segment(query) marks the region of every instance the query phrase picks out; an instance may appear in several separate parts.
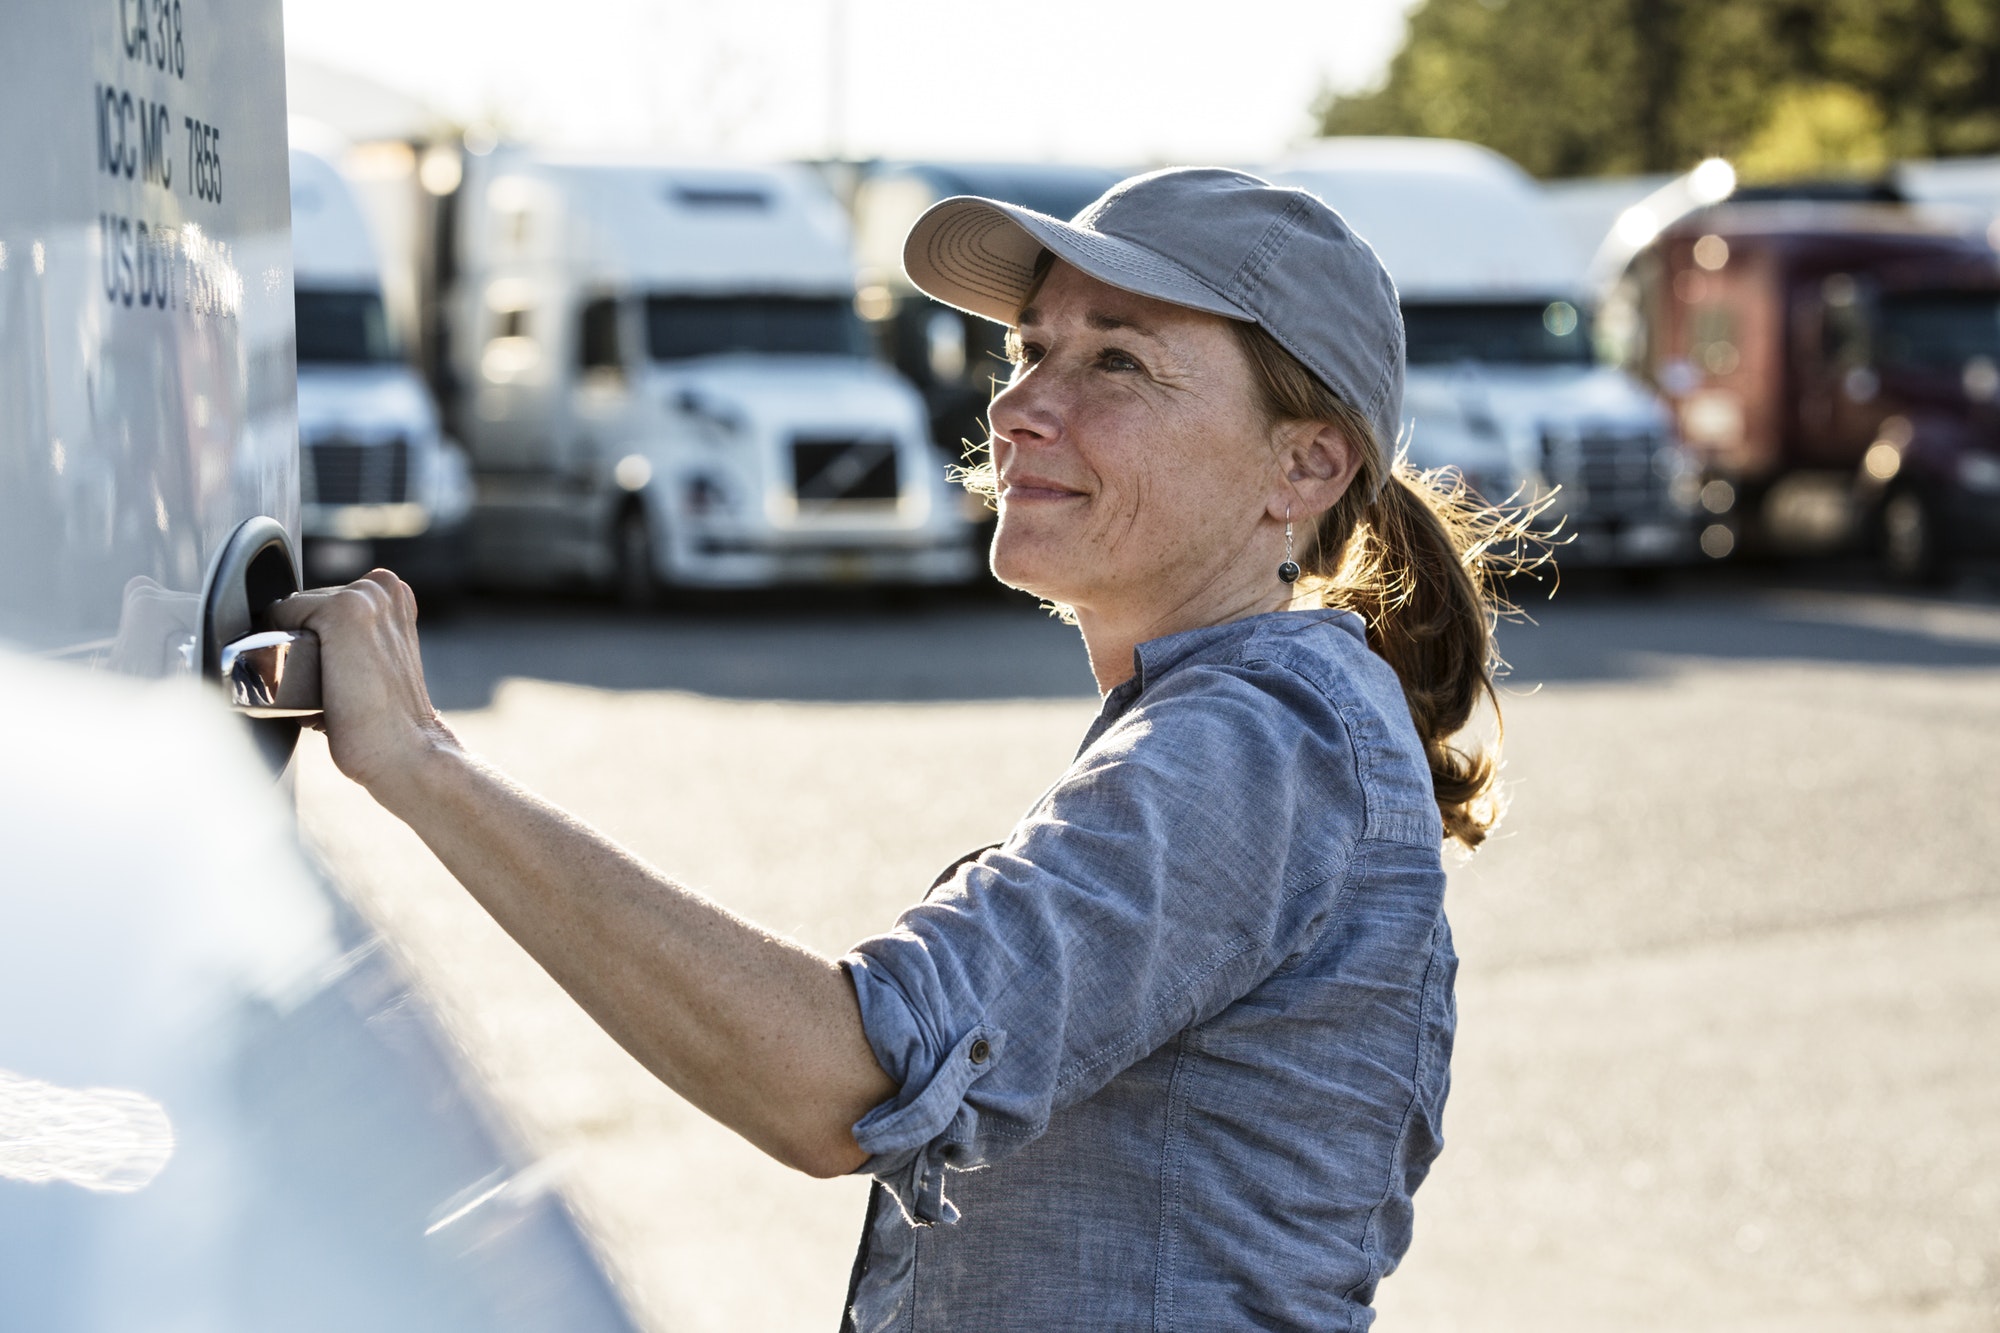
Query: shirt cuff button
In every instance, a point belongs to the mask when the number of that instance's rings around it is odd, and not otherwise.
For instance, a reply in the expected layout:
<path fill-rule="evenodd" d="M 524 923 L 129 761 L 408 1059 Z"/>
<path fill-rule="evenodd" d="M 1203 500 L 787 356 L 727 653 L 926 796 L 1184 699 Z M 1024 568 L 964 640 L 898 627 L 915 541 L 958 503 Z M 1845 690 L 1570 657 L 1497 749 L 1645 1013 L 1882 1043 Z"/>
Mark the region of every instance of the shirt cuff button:
<path fill-rule="evenodd" d="M 982 1038 L 974 1041 L 968 1049 L 968 1057 L 972 1064 L 984 1064 L 989 1057 L 990 1047 L 987 1041 Z"/>

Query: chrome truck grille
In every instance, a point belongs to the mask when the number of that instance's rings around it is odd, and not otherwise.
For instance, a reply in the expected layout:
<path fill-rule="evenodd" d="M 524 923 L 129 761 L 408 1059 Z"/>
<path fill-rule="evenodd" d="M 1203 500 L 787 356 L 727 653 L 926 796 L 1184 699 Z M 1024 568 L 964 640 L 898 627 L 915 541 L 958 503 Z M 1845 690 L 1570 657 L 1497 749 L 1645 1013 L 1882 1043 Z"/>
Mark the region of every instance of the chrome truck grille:
<path fill-rule="evenodd" d="M 794 492 L 800 504 L 895 501 L 899 492 L 897 452 L 893 441 L 874 439 L 835 439 L 799 437 L 791 444 Z"/>
<path fill-rule="evenodd" d="M 346 440 L 322 440 L 302 449 L 302 489 L 304 503 L 324 505 L 386 504 L 406 502 L 409 486 L 409 449 L 407 441 L 399 438 L 376 444 L 362 444 Z"/>
<path fill-rule="evenodd" d="M 1571 432 L 1548 430 L 1542 436 L 1545 475 L 1571 496 L 1572 512 L 1580 509 L 1596 516 L 1638 517 L 1659 512 L 1667 504 L 1669 480 L 1655 463 L 1662 439 L 1652 431 L 1599 431 Z"/>

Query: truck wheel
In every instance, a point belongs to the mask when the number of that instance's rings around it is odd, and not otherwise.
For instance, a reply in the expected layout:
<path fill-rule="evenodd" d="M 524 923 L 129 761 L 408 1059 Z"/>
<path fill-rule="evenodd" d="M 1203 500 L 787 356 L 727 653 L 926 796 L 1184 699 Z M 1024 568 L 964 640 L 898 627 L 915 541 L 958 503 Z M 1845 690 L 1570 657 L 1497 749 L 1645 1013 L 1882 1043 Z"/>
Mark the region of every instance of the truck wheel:
<path fill-rule="evenodd" d="M 654 607 L 660 600 L 661 584 L 655 567 L 651 525 L 642 507 L 632 506 L 621 515 L 614 532 L 614 595 L 621 605 L 634 611 Z"/>
<path fill-rule="evenodd" d="M 1891 494 L 1883 505 L 1880 517 L 1880 540 L 1882 557 L 1887 570 L 1893 578 L 1906 583 L 1927 584 L 1938 582 L 1943 572 L 1936 521 L 1930 506 L 1918 490 L 1904 489 Z"/>

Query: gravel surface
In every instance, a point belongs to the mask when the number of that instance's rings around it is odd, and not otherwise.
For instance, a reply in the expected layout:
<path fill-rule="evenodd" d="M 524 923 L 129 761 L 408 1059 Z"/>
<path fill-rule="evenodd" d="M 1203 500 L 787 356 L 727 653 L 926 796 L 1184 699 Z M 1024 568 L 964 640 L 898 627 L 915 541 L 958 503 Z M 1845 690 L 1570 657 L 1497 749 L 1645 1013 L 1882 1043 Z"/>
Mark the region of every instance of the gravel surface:
<path fill-rule="evenodd" d="M 1463 962 L 1449 1147 L 1420 1197 L 1416 1246 L 1379 1299 L 1384 1329 L 1997 1329 L 2000 1318 L 2000 886 L 1987 843 L 1998 826 L 1982 765 L 2000 743 L 2000 608 L 1984 603 L 1714 581 L 1639 598 L 1582 588 L 1505 631 L 1510 810 L 1502 837 L 1454 869 L 1450 903 Z M 477 604 L 425 636 L 434 693 L 466 740 L 520 779 L 735 909 L 830 953 L 889 922 L 960 851 L 997 838 L 1063 767 L 1096 705 L 1075 633 L 1018 604 L 884 605 L 800 599 L 634 620 L 590 606 Z M 297 769 L 302 822 L 339 880 L 399 948 L 534 1151 L 550 1158 L 648 1326 L 659 1331 L 833 1328 L 864 1200 L 860 1182 L 795 1178 L 668 1094 L 600 1033 L 450 881 L 416 840 L 338 775 L 310 736 Z"/>

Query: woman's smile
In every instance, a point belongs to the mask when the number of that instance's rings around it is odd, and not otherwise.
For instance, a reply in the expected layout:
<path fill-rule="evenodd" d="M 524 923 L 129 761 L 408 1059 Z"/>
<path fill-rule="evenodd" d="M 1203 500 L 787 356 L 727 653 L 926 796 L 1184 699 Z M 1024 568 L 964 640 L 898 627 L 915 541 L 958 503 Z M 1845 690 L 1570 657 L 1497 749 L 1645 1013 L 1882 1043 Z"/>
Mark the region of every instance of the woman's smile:
<path fill-rule="evenodd" d="M 1000 498 L 1002 505 L 1087 499 L 1086 493 L 1053 481 L 1031 476 L 1003 477 Z"/>

